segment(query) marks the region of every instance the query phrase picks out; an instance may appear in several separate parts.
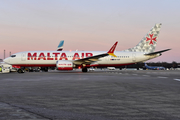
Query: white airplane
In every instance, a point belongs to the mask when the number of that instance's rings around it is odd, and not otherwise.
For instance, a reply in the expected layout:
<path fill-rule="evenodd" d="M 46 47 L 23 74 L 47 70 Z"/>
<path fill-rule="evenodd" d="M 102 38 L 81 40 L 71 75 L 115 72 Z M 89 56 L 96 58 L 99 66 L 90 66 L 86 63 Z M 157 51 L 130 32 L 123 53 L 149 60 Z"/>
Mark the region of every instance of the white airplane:
<path fill-rule="evenodd" d="M 65 51 L 30 51 L 22 52 L 11 55 L 12 56 L 7 58 L 3 61 L 9 64 L 18 66 L 22 67 L 18 70 L 19 73 L 23 72 L 24 67 L 57 67 L 58 70 L 73 70 L 73 68 L 82 68 L 82 72 L 87 72 L 87 68 L 92 67 L 112 67 L 128 65 L 149 60 L 157 57 L 161 55 L 161 53 L 169 50 L 171 49 L 167 49 L 159 51 L 154 52 L 155 50 L 161 25 L 162 24 L 155 24 L 155 25 L 146 35 L 135 47 L 122 51 L 118 51 L 114 52 L 117 44 L 118 42 L 115 43 L 108 52 L 102 51 L 71 51 L 73 52 Z"/>

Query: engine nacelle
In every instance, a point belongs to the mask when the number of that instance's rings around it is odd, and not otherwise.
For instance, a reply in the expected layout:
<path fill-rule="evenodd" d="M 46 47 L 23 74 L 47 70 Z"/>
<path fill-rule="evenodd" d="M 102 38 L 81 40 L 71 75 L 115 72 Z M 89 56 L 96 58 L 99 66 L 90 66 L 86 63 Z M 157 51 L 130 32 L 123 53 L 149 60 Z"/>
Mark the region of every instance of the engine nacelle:
<path fill-rule="evenodd" d="M 56 62 L 56 66 L 58 70 L 73 70 L 73 63 L 69 61 L 61 60 L 60 60 Z"/>

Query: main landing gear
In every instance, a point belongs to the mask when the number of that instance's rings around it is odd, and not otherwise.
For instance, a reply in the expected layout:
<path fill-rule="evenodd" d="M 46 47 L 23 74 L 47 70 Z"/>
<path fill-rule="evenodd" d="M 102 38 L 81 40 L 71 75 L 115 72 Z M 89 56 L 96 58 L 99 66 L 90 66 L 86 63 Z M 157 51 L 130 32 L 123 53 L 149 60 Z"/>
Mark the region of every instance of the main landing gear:
<path fill-rule="evenodd" d="M 87 67 L 83 67 L 85 68 L 82 68 L 82 72 L 87 72 L 87 70 L 88 72 Z"/>
<path fill-rule="evenodd" d="M 18 69 L 17 72 L 19 73 L 23 73 L 26 72 L 22 69 Z"/>
<path fill-rule="evenodd" d="M 41 67 L 41 70 L 44 72 L 48 72 L 48 67 Z"/>

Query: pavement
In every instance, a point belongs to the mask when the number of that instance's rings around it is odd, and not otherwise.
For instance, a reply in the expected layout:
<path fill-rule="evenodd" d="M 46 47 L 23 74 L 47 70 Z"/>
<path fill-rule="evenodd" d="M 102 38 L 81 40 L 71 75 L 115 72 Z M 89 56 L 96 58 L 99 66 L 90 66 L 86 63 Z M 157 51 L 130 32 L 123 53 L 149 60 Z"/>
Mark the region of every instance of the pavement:
<path fill-rule="evenodd" d="M 180 120 L 180 71 L 169 71 L 143 70 L 139 71 L 135 70 L 122 70 L 124 71 L 116 70 L 109 71 L 103 70 L 104 71 L 99 70 L 83 73 L 77 70 L 78 71 L 60 71 L 38 72 L 31 72 L 22 74 L 16 73 L 4 74 L 0 74 L 0 120 L 65 120 Z"/>

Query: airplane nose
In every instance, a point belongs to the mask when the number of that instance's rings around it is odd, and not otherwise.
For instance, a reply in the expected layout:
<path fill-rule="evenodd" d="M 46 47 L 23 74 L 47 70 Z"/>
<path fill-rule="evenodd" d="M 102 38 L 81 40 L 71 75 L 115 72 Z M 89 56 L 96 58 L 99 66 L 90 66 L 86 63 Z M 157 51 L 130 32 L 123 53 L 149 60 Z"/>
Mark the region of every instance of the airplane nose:
<path fill-rule="evenodd" d="M 3 60 L 5 63 L 9 63 L 11 61 L 9 60 L 11 59 L 7 58 Z"/>

